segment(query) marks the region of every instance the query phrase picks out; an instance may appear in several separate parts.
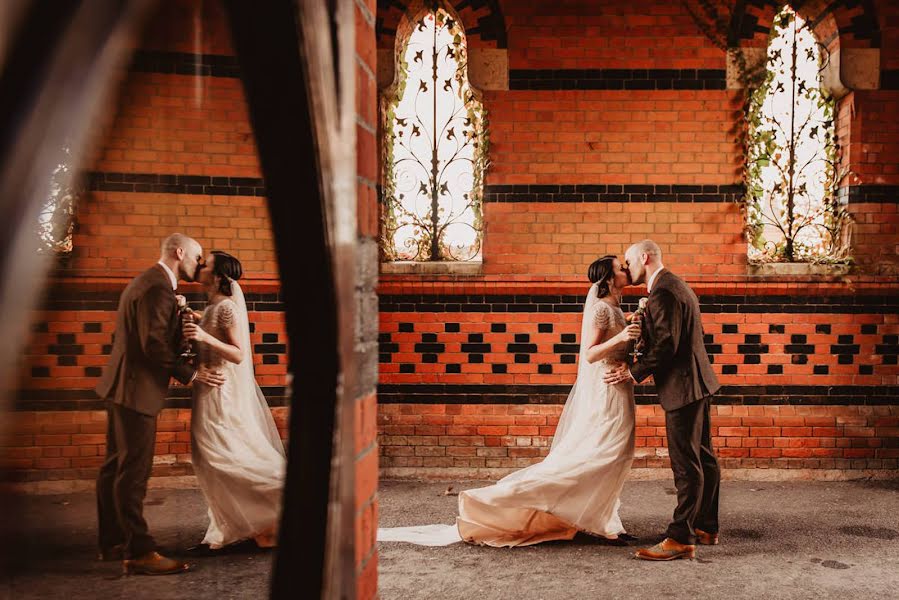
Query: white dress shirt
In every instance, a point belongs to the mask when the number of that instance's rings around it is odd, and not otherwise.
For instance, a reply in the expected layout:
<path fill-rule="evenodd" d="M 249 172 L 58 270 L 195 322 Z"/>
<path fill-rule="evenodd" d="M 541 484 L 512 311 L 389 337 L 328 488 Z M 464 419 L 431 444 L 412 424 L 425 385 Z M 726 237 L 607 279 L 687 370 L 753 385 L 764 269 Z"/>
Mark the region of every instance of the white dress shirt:
<path fill-rule="evenodd" d="M 659 269 L 654 272 L 650 277 L 647 283 L 647 293 L 651 293 L 652 286 L 655 279 L 664 268 L 664 266 L 660 265 Z"/>
<path fill-rule="evenodd" d="M 163 262 L 159 260 L 158 264 L 161 265 L 169 277 L 172 287 L 173 291 L 177 289 L 177 278 L 173 271 Z"/>

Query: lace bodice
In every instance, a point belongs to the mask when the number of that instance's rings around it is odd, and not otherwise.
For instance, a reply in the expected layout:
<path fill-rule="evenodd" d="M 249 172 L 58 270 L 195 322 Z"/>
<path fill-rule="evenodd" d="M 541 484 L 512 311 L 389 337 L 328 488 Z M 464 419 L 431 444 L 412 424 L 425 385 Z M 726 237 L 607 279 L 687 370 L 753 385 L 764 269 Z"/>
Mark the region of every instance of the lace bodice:
<path fill-rule="evenodd" d="M 600 299 L 591 309 L 593 313 L 592 317 L 594 326 L 603 332 L 600 343 L 605 342 L 616 335 L 625 328 L 627 324 L 625 316 L 619 307 L 615 307 Z M 597 362 L 600 364 L 625 361 L 627 357 L 627 348 L 623 346 L 615 349 L 609 356 Z"/>
<path fill-rule="evenodd" d="M 227 337 L 225 332 L 233 323 L 236 306 L 230 299 L 223 299 L 217 303 L 208 306 L 200 323 L 200 327 L 205 331 L 220 340 L 225 340 Z M 221 354 L 206 344 L 199 344 L 198 355 L 201 364 L 214 368 L 222 365 L 225 361 Z"/>

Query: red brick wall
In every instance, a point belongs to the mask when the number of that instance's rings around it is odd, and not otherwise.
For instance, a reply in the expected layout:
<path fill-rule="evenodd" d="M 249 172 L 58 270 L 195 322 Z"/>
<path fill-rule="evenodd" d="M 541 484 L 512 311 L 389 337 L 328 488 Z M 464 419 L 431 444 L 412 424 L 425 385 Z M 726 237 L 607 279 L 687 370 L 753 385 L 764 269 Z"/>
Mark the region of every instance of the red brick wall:
<path fill-rule="evenodd" d="M 358 187 L 357 215 L 360 249 L 375 247 L 377 232 L 377 207 L 376 184 L 378 171 L 376 143 L 377 111 L 375 30 L 375 0 L 355 0 L 356 59 L 355 64 L 356 96 L 357 173 Z M 378 521 L 378 498 L 377 399 L 373 389 L 370 393 L 365 389 L 357 401 L 355 417 L 356 487 L 356 529 L 357 599 L 377 598 L 377 557 L 376 537 Z M 370 281 L 357 281 L 360 291 L 357 309 L 363 312 L 361 319 L 366 320 L 375 318 L 373 311 L 376 283 L 373 276 Z M 359 355 L 360 369 L 364 372 L 376 370 L 373 351 Z M 361 327 L 357 347 L 375 343 L 373 331 L 371 341 L 366 340 L 364 332 L 374 328 Z M 360 250 L 359 261 L 376 261 L 374 253 L 366 254 Z M 374 273 L 375 265 L 370 264 L 358 271 Z M 371 382 L 374 389 L 374 375 Z"/>
<path fill-rule="evenodd" d="M 559 411 L 575 375 L 581 301 L 587 289 L 586 266 L 600 254 L 622 254 L 630 243 L 649 236 L 662 245 L 665 265 L 686 278 L 701 297 L 707 346 L 724 388 L 714 414 L 715 440 L 727 468 L 895 470 L 897 453 L 896 407 L 899 403 L 897 272 L 897 206 L 894 90 L 858 91 L 841 100 L 837 122 L 845 161 L 855 176 L 845 183 L 856 225 L 853 252 L 858 269 L 848 277 L 835 281 L 749 275 L 738 199 L 742 157 L 737 135 L 742 124 L 741 93 L 724 89 L 725 52 L 702 33 L 681 2 L 485 2 L 474 15 L 461 14 L 472 47 L 507 48 L 511 89 L 483 92 L 490 123 L 490 168 L 487 172 L 483 272 L 478 276 L 381 274 L 380 434 L 382 473 L 389 475 L 490 476 L 534 462 L 546 453 Z M 660 413 L 650 386 L 638 388 L 638 467 L 666 466 Z M 866 9 L 856 6 L 822 19 L 819 33 L 842 31 L 831 47 L 876 48 L 870 29 L 847 26 Z M 895 69 L 894 8 L 877 3 L 884 67 Z M 382 9 L 379 48 L 393 48 L 398 8 Z M 506 27 L 506 46 L 486 24 L 500 12 Z M 591 89 L 574 89 L 565 80 L 605 79 Z M 631 309 L 645 288 L 627 289 L 625 303 Z M 823 11 L 829 3 L 809 3 L 808 10 Z M 740 43 L 751 46 L 768 35 L 758 35 Z M 746 12 L 769 18 L 750 5 Z"/>

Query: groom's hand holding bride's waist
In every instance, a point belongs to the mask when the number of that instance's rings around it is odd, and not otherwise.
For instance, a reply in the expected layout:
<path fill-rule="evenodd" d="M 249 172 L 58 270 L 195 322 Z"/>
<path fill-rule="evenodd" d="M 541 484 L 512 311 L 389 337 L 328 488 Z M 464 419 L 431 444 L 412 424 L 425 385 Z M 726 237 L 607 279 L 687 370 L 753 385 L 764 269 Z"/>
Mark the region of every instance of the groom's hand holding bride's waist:
<path fill-rule="evenodd" d="M 226 380 L 222 372 L 220 371 L 211 369 L 204 365 L 202 365 L 198 368 L 196 376 L 193 381 L 196 382 L 201 382 L 212 387 L 220 387 Z"/>
<path fill-rule="evenodd" d="M 614 385 L 630 381 L 636 383 L 636 381 L 629 369 L 627 364 L 623 363 L 619 365 L 619 366 L 609 370 L 604 374 L 603 379 L 604 382 L 609 385 Z"/>

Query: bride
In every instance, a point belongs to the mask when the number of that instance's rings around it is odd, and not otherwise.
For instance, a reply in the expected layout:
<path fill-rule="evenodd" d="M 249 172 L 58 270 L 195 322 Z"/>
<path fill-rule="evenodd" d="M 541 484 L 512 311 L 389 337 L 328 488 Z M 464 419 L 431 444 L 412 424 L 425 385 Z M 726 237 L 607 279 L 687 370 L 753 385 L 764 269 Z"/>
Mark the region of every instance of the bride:
<path fill-rule="evenodd" d="M 570 540 L 579 531 L 613 540 L 627 535 L 619 516 L 619 497 L 634 457 L 634 399 L 632 382 L 610 385 L 603 383 L 603 373 L 626 360 L 628 342 L 640 337 L 640 323 L 628 324 L 619 305 L 622 290 L 629 282 L 626 270 L 615 256 L 607 255 L 591 264 L 587 272 L 592 285 L 586 299 L 581 328 L 580 354 L 577 377 L 561 415 L 549 453 L 543 461 L 512 473 L 491 486 L 459 492 L 459 517 L 455 526 L 400 527 L 378 530 L 378 541 L 406 541 L 427 545 L 442 545 L 459 541 L 501 547 L 529 545 L 551 540 Z"/>
<path fill-rule="evenodd" d="M 237 281 L 242 275 L 241 263 L 234 257 L 222 251 L 212 251 L 199 277 L 208 297 L 208 305 L 203 314 L 195 313 L 201 322 L 183 324 L 184 337 L 196 343 L 199 363 L 222 372 L 226 381 L 220 388 L 194 383 L 191 427 L 192 459 L 194 470 L 208 506 L 209 526 L 201 545 L 216 550 L 236 542 L 252 539 L 261 547 L 275 546 L 285 467 L 285 452 L 269 408 L 254 376 L 247 310 L 243 293 Z"/>

